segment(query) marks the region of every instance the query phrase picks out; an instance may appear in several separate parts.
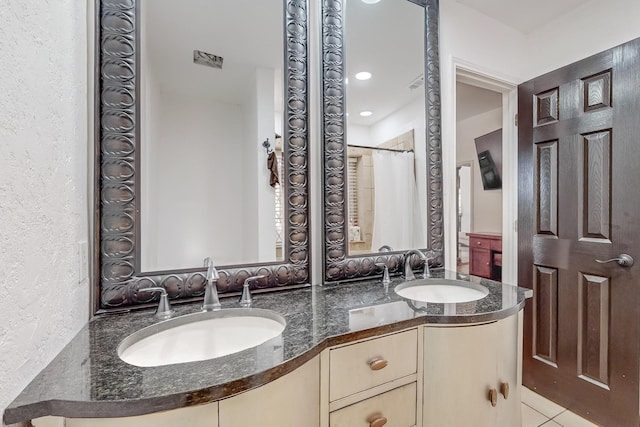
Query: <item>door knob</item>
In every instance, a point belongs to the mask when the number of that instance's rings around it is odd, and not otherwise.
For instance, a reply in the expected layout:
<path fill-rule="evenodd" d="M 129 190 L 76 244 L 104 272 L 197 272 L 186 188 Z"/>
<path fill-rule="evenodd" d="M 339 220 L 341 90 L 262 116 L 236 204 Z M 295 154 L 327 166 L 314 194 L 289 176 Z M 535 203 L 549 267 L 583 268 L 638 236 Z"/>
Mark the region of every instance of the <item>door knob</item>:
<path fill-rule="evenodd" d="M 631 267 L 634 263 L 634 259 L 629 255 L 627 254 L 621 254 L 616 258 L 615 258 L 607 260 L 600 260 L 596 259 L 595 261 L 602 264 L 611 262 L 615 261 L 621 266 L 627 267 Z"/>

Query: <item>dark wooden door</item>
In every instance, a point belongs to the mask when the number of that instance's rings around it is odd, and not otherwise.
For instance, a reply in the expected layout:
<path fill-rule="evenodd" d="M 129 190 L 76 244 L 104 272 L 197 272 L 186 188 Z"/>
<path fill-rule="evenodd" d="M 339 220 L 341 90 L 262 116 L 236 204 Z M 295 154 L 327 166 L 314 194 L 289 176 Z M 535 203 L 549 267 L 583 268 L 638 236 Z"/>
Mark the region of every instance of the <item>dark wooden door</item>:
<path fill-rule="evenodd" d="M 519 285 L 534 289 L 534 298 L 528 302 L 525 311 L 525 329 L 523 383 L 535 391 L 583 416 L 608 427 L 639 426 L 640 294 L 640 38 L 633 41 L 526 82 L 519 87 Z M 614 258 L 623 253 L 635 257 L 639 263 L 629 267 L 613 262 L 601 264 L 595 261 Z"/>

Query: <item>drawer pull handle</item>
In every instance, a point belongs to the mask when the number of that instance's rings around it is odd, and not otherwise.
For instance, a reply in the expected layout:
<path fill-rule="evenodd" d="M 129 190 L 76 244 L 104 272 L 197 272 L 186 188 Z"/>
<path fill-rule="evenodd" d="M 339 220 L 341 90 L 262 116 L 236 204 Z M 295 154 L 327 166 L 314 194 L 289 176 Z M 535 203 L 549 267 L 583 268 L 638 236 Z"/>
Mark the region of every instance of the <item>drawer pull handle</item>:
<path fill-rule="evenodd" d="M 374 358 L 368 362 L 370 369 L 374 371 L 380 370 L 384 368 L 388 365 L 388 361 L 382 358 Z"/>
<path fill-rule="evenodd" d="M 369 427 L 380 427 L 384 426 L 387 422 L 387 418 L 381 415 L 376 414 L 376 415 L 371 416 L 367 421 L 369 422 Z"/>
<path fill-rule="evenodd" d="M 489 400 L 491 403 L 492 407 L 495 407 L 497 404 L 498 397 L 498 393 L 496 389 L 490 389 L 489 392 L 488 396 Z"/>
<path fill-rule="evenodd" d="M 507 382 L 503 382 L 500 386 L 500 392 L 503 396 L 505 400 L 508 399 L 509 393 L 509 385 Z"/>

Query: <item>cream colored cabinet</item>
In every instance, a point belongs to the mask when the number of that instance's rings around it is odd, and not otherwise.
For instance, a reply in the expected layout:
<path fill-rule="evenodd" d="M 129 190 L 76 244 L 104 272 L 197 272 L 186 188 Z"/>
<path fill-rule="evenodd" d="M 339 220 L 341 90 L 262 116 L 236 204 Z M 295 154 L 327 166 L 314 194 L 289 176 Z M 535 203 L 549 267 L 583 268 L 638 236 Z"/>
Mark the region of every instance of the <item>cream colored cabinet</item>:
<path fill-rule="evenodd" d="M 424 394 L 423 427 L 464 427 L 472 425 L 478 427 L 510 426 L 515 427 L 521 425 L 520 399 L 521 385 L 521 342 L 522 315 L 518 314 L 492 323 L 466 326 L 424 327 Z"/>
<path fill-rule="evenodd" d="M 32 421 L 33 426 L 38 427 L 172 427 L 179 426 L 202 427 L 218 427 L 218 402 L 213 403 L 178 409 L 154 413 L 146 415 L 129 417 L 109 418 L 75 418 L 45 417 L 33 420 Z"/>
<path fill-rule="evenodd" d="M 32 420 L 34 427 L 174 427 L 178 426 L 201 427 L 245 427 L 250 426 L 273 427 L 319 427 L 319 377 L 320 371 L 319 357 L 316 357 L 292 372 L 265 385 L 217 402 L 144 415 L 131 417 L 91 419 L 48 417 Z"/>
<path fill-rule="evenodd" d="M 323 353 L 321 382 L 322 406 L 322 426 L 337 427 L 380 427 L 384 425 L 398 427 L 416 427 L 420 411 L 417 403 L 422 395 L 418 373 L 420 369 L 419 362 L 420 336 L 415 328 L 406 331 L 339 347 L 333 348 Z"/>
<path fill-rule="evenodd" d="M 417 406 L 416 395 L 417 391 L 416 386 L 416 381 L 409 384 L 375 396 L 333 412 L 329 413 L 329 427 L 380 426 L 385 425 L 403 427 L 410 427 L 416 425 L 416 413 Z"/>
<path fill-rule="evenodd" d="M 219 401 L 219 419 L 220 427 L 248 427 L 252 426 L 269 427 L 318 427 L 320 418 L 319 411 L 319 387 L 320 371 L 319 358 L 317 357 L 292 372 L 272 382 L 258 388 L 230 398 Z"/>

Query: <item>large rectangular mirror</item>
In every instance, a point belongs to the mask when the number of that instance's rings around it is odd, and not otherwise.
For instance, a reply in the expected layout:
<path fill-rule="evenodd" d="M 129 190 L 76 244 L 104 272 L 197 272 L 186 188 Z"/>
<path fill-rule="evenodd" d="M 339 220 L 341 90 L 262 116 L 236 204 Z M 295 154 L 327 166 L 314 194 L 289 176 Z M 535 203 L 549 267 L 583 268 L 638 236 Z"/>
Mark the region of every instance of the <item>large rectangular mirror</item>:
<path fill-rule="evenodd" d="M 211 257 L 220 272 L 219 293 L 239 292 L 246 276 L 265 275 L 255 286 L 267 290 L 309 284 L 309 261 L 307 112 L 307 0 L 265 0 L 246 7 L 233 0 L 183 0 L 99 0 L 99 137 L 97 189 L 98 276 L 95 307 L 97 311 L 149 304 L 152 294 L 136 292 L 141 288 L 158 285 L 166 288 L 172 299 L 190 300 L 202 295 L 204 289 L 203 258 Z"/>
<path fill-rule="evenodd" d="M 421 248 L 431 259 L 431 265 L 442 265 L 443 234 L 442 219 L 440 112 L 438 47 L 438 0 L 332 0 L 323 2 L 323 60 L 325 176 L 325 280 L 332 281 L 361 277 L 377 273 L 376 263 L 386 263 L 392 271 L 398 271 L 404 251 Z"/>
<path fill-rule="evenodd" d="M 219 266 L 283 261 L 283 205 L 282 176 L 283 76 L 282 0 L 265 0 L 253 3 L 247 11 L 233 0 L 187 0 L 176 9 L 175 0 L 139 0 L 140 32 L 140 85 L 141 265 L 141 271 L 162 271 L 188 268 L 201 264 L 203 255 L 210 256 Z M 240 21 L 245 31 L 237 32 Z"/>

